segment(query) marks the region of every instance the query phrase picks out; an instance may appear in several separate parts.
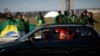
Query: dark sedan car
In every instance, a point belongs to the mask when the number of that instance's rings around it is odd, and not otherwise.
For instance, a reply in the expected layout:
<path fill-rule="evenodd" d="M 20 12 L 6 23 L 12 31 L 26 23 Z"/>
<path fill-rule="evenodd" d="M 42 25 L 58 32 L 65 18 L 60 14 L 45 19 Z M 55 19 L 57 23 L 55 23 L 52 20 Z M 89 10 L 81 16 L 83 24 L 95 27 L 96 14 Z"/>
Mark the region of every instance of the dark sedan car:
<path fill-rule="evenodd" d="M 97 56 L 95 55 L 99 54 L 100 48 L 100 39 L 99 35 L 93 27 L 89 25 L 75 25 L 77 24 L 70 25 L 72 24 L 68 25 L 64 25 L 65 24 L 61 25 L 46 25 L 35 29 L 29 33 L 24 36 L 19 38 L 14 41 L 3 44 L 0 44 L 0 56 L 24 56 L 22 55 L 27 56 L 36 56 L 34 55 L 38 56 L 36 55 L 52 56 L 56 55 L 61 56 L 90 56 L 90 55 L 94 56 L 92 55 Z"/>

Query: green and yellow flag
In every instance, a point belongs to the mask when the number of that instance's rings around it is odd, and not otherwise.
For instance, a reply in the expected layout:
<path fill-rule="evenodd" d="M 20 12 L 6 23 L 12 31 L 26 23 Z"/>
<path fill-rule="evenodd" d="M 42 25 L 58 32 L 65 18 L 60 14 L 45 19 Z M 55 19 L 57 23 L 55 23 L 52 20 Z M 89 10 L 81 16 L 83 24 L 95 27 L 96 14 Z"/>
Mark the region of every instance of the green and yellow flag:
<path fill-rule="evenodd" d="M 18 33 L 18 32 L 17 28 L 15 24 L 12 20 L 8 20 L 2 23 L 0 23 L 0 36 L 11 36 L 19 34 Z"/>
<path fill-rule="evenodd" d="M 18 36 L 18 30 L 16 25 L 14 21 L 10 20 L 6 20 L 5 22 L 0 23 L 0 34 L 1 38 L 3 36 Z M 37 27 L 33 24 L 29 24 L 29 31 L 31 31 L 35 29 Z"/>

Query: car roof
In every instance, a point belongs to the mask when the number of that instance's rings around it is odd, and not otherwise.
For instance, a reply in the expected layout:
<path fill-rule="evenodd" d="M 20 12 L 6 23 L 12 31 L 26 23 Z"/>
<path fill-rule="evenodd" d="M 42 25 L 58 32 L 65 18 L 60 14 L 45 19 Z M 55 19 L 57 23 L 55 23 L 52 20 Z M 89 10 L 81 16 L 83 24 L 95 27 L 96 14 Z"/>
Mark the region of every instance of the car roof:
<path fill-rule="evenodd" d="M 87 25 L 81 24 L 49 24 L 42 26 L 45 27 L 62 27 L 66 26 L 71 27 L 71 26 L 82 27 L 89 27 L 94 28 L 90 25 L 86 24 Z"/>

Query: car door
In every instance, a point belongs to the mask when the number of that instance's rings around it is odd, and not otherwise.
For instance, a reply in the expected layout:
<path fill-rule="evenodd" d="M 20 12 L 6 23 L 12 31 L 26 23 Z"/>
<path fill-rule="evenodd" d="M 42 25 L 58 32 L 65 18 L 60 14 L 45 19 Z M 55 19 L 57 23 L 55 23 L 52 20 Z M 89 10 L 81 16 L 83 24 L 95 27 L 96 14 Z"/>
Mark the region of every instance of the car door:
<path fill-rule="evenodd" d="M 18 51 L 18 56 L 21 56 L 21 55 L 31 56 L 31 55 L 34 56 L 34 55 L 45 55 L 46 53 L 48 53 L 48 49 L 47 46 L 48 46 L 48 39 L 47 39 L 47 36 L 46 37 L 44 32 L 46 32 L 46 31 L 43 30 L 43 31 L 38 31 L 35 33 L 33 35 L 35 36 L 31 36 L 33 42 L 32 43 L 24 43 L 24 46 L 22 48 L 20 48 L 20 50 Z M 47 32 L 46 35 L 48 35 Z M 47 31 L 48 32 L 48 31 Z"/>
<path fill-rule="evenodd" d="M 97 41 L 99 38 L 99 37 L 95 31 L 96 30 L 91 29 L 93 28 L 87 27 L 78 27 L 77 29 L 76 27 L 77 34 L 75 35 L 77 35 L 73 40 L 71 46 L 72 46 L 74 51 L 78 50 L 76 51 L 81 50 L 86 50 L 84 51 L 89 50 L 87 51 L 94 49 L 97 45 Z"/>
<path fill-rule="evenodd" d="M 71 41 L 73 40 L 65 40 L 67 39 L 63 40 L 60 40 L 59 37 L 59 33 L 57 33 L 55 32 L 55 28 L 53 28 L 50 33 L 50 37 L 49 35 L 50 38 L 48 42 L 48 48 L 50 51 L 49 50 L 50 54 L 54 53 L 52 54 L 63 55 L 68 55 L 70 51 L 69 51 L 71 47 Z"/>

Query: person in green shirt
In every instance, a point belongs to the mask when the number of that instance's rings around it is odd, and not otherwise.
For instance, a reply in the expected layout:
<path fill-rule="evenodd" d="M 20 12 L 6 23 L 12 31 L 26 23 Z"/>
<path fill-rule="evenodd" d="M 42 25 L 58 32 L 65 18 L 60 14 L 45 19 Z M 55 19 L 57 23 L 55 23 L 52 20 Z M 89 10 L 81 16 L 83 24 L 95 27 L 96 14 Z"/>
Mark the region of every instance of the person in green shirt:
<path fill-rule="evenodd" d="M 39 12 L 39 17 L 38 15 L 37 20 L 38 26 L 42 26 L 46 23 L 45 22 L 44 18 L 41 12 Z"/>
<path fill-rule="evenodd" d="M 84 17 L 85 20 L 86 18 L 86 25 L 88 22 L 88 14 L 87 16 L 88 12 L 86 9 L 83 11 Z"/>
<path fill-rule="evenodd" d="M 77 23 L 77 17 L 74 13 L 74 10 L 70 10 L 70 14 L 68 16 L 68 22 L 69 24 L 73 24 Z"/>
<path fill-rule="evenodd" d="M 54 24 L 64 24 L 64 19 L 63 21 L 64 17 L 61 13 L 61 11 L 58 11 L 58 17 L 57 15 L 54 19 Z"/>
<path fill-rule="evenodd" d="M 45 20 L 43 19 L 45 19 L 42 14 L 43 13 L 39 12 L 39 16 L 37 18 L 37 22 L 39 27 L 43 26 L 45 24 Z M 41 35 L 41 37 L 44 37 L 44 35 L 43 31 L 39 31 L 38 34 L 39 35 Z"/>
<path fill-rule="evenodd" d="M 21 13 L 17 13 L 17 18 L 15 22 L 16 25 L 19 33 L 19 37 L 21 37 L 25 35 L 25 22 L 23 18 L 22 19 L 22 14 Z"/>
<path fill-rule="evenodd" d="M 78 19 L 78 23 L 81 24 L 86 24 L 87 22 L 86 18 L 85 20 L 84 17 L 84 16 L 83 12 L 80 12 Z"/>
<path fill-rule="evenodd" d="M 26 34 L 29 33 L 30 29 L 29 24 L 29 20 L 27 15 L 25 14 L 24 13 L 23 18 L 25 22 L 25 32 Z"/>
<path fill-rule="evenodd" d="M 64 14 L 64 23 L 67 24 L 68 24 L 68 13 L 65 9 Z"/>

